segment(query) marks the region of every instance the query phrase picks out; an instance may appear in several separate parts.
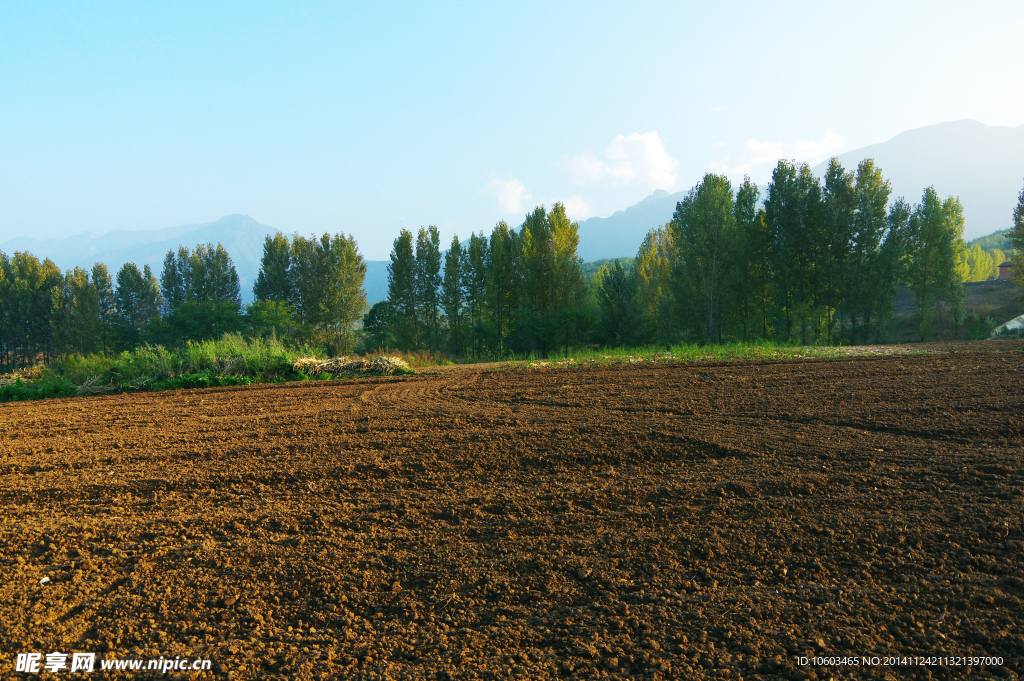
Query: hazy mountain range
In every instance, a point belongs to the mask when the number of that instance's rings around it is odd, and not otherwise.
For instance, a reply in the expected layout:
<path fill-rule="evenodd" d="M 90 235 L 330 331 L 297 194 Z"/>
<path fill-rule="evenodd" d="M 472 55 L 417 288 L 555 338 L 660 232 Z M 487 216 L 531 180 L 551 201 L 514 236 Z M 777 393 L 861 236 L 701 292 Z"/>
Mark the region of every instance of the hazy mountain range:
<path fill-rule="evenodd" d="M 964 120 L 925 127 L 902 133 L 888 141 L 838 155 L 845 168 L 854 169 L 863 158 L 874 158 L 893 185 L 893 194 L 917 203 L 925 187 L 933 184 L 941 196 L 956 195 L 963 201 L 966 223 L 965 238 L 973 239 L 1011 226 L 1011 215 L 1024 180 L 1024 125 L 1016 128 L 989 126 L 974 121 Z M 234 261 L 240 278 L 243 301 L 250 301 L 261 257 L 264 237 L 278 231 L 245 215 L 230 215 L 210 223 L 143 231 L 116 230 L 102 235 L 87 233 L 61 239 L 14 238 L 0 245 L 3 252 L 28 251 L 41 258 L 50 258 L 64 270 L 77 266 L 90 267 L 95 261 L 103 261 L 113 273 L 126 261 L 150 266 L 158 277 L 165 253 L 181 245 L 192 248 L 201 243 L 222 243 Z M 606 218 L 592 218 L 581 222 L 579 254 L 585 261 L 634 256 L 648 231 L 669 221 L 684 192 L 672 193 L 659 189 L 635 205 Z M 366 295 L 371 303 L 387 298 L 386 261 L 367 261 Z M 812 169 L 821 176 L 825 163 Z"/>
<path fill-rule="evenodd" d="M 910 203 L 918 203 L 925 187 L 934 186 L 941 197 L 959 196 L 964 206 L 965 220 L 965 236 L 968 240 L 1012 226 L 1012 212 L 1024 182 L 1024 125 L 1017 127 L 988 126 L 972 120 L 963 120 L 924 127 L 902 133 L 883 143 L 867 146 L 837 156 L 846 169 L 855 170 L 858 163 L 865 158 L 873 158 L 892 185 L 893 197 L 904 196 Z M 587 261 L 635 255 L 647 232 L 670 221 L 677 202 L 685 196 L 686 190 L 671 194 L 659 189 L 635 205 L 606 218 L 591 218 L 580 223 L 580 255 Z M 811 168 L 819 177 L 824 175 L 826 162 Z"/>

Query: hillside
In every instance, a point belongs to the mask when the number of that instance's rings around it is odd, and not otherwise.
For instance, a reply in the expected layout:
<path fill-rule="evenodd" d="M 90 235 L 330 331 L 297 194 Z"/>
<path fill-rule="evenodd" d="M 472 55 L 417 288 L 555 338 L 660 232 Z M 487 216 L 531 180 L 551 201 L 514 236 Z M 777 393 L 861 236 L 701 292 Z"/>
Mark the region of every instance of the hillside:
<path fill-rule="evenodd" d="M 1009 238 L 1010 228 L 1002 230 L 999 230 L 994 233 L 972 239 L 968 242 L 968 246 L 976 245 L 985 250 L 998 249 L 1008 253 L 1012 248 Z"/>
<path fill-rule="evenodd" d="M 972 338 L 986 338 L 991 329 L 1024 313 L 1024 290 L 1006 281 L 965 282 L 964 286 L 968 333 Z M 920 338 L 917 330 L 915 296 L 912 290 L 906 286 L 898 291 L 894 301 L 894 314 L 890 329 L 891 341 L 903 343 L 918 342 Z M 944 305 L 940 305 L 940 313 L 936 318 L 936 333 L 934 337 L 940 340 L 956 339 L 952 321 Z"/>
<path fill-rule="evenodd" d="M 659 189 L 638 203 L 614 214 L 606 218 L 597 217 L 579 222 L 580 243 L 578 249 L 579 255 L 586 261 L 592 261 L 635 256 L 646 235 L 650 230 L 661 226 L 670 221 L 677 203 L 682 200 L 686 192 L 682 191 L 671 194 L 664 190 Z"/>
<path fill-rule="evenodd" d="M 893 196 L 903 196 L 913 204 L 919 201 L 925 187 L 934 186 L 940 197 L 959 196 L 964 207 L 965 223 L 965 239 L 971 239 L 1012 226 L 1012 213 L 1024 181 L 1024 125 L 1017 127 L 987 126 L 974 120 L 962 120 L 924 127 L 901 133 L 886 142 L 865 147 L 838 155 L 840 161 L 847 169 L 855 169 L 858 162 L 865 158 L 873 158 L 893 185 Z M 823 163 L 812 168 L 820 177 L 824 172 L 828 163 Z"/>

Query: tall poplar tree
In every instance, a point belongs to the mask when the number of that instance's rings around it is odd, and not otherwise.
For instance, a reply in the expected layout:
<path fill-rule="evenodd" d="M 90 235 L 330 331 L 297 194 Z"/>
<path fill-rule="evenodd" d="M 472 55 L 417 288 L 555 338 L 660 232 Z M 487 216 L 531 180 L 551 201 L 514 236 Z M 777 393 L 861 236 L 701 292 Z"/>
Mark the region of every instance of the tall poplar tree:
<path fill-rule="evenodd" d="M 294 235 L 291 248 L 291 275 L 292 297 L 300 322 L 316 331 L 320 341 L 326 344 L 331 354 L 349 354 L 354 346 L 353 330 L 355 322 L 362 316 L 366 303 L 364 286 L 366 266 L 353 236 L 326 233 L 318 237 L 307 238 Z"/>
<path fill-rule="evenodd" d="M 734 264 L 737 313 L 740 320 L 743 339 L 748 340 L 750 336 L 760 332 L 764 320 L 760 320 L 755 324 L 751 323 L 757 316 L 767 276 L 766 255 L 767 244 L 763 220 L 758 210 L 757 205 L 760 194 L 759 187 L 746 176 L 737 191 L 735 206 L 735 219 L 737 233 L 735 243 Z M 756 327 L 757 331 L 752 331 L 752 326 Z"/>
<path fill-rule="evenodd" d="M 419 229 L 416 241 L 415 266 L 415 291 L 418 331 L 418 345 L 431 350 L 440 349 L 440 307 L 439 290 L 441 283 L 441 259 L 439 230 L 434 226 Z"/>
<path fill-rule="evenodd" d="M 521 247 L 514 264 L 521 274 L 522 282 L 522 299 L 521 331 L 527 344 L 545 354 L 551 334 L 554 256 L 551 228 L 547 218 L 547 212 L 543 206 L 537 206 L 525 219 L 520 231 Z"/>
<path fill-rule="evenodd" d="M 110 351 L 111 335 L 114 319 L 113 279 L 105 264 L 97 261 L 92 268 L 92 279 L 97 291 L 98 299 L 97 313 L 99 318 L 100 340 L 102 351 L 105 355 Z"/>
<path fill-rule="evenodd" d="M 870 302 L 872 293 L 868 287 L 870 282 L 877 279 L 878 251 L 886 226 L 887 207 L 891 190 L 890 183 L 884 179 L 880 169 L 875 166 L 873 159 L 865 159 L 858 165 L 854 189 L 855 209 L 853 222 L 852 245 L 849 257 L 847 295 L 849 303 L 851 328 L 851 338 L 855 344 L 858 340 L 858 320 L 868 321 L 871 313 Z M 866 340 L 866 330 L 860 340 Z"/>
<path fill-rule="evenodd" d="M 77 267 L 65 274 L 61 284 L 51 289 L 52 313 L 51 321 L 54 349 L 58 354 L 77 353 L 83 355 L 95 352 L 100 346 L 100 336 L 99 293 L 87 270 Z"/>
<path fill-rule="evenodd" d="M 464 325 L 465 292 L 464 283 L 466 279 L 465 272 L 467 258 L 458 239 L 455 235 L 445 256 L 444 273 L 442 284 L 441 303 L 447 327 L 448 345 L 449 351 L 456 355 L 461 355 L 464 350 L 465 323 Z"/>
<path fill-rule="evenodd" d="M 120 269 L 116 277 L 116 287 L 113 298 L 116 321 L 122 347 L 130 349 L 139 345 L 149 325 L 158 319 L 163 302 L 158 284 L 150 269 L 149 265 L 145 265 L 141 273 L 135 263 L 125 263 Z"/>
<path fill-rule="evenodd" d="M 336 354 L 350 354 L 354 346 L 354 325 L 361 316 L 366 305 L 366 297 L 364 285 L 366 270 L 365 262 L 352 235 L 337 234 L 333 235 L 324 234 L 320 240 L 316 255 L 324 261 L 321 268 L 326 278 L 323 297 L 318 306 L 316 325 L 327 334 L 328 340 L 335 348 Z"/>
<path fill-rule="evenodd" d="M 865 287 L 867 316 L 866 321 L 874 320 L 875 342 L 884 342 L 889 340 L 889 325 L 894 309 L 894 298 L 899 287 L 905 283 L 909 264 L 910 235 L 909 231 L 911 208 L 901 196 L 892 203 L 886 218 L 885 233 Z"/>
<path fill-rule="evenodd" d="M 8 282 L 7 289 L 5 333 L 14 371 L 22 364 L 34 365 L 40 357 L 45 362 L 52 350 L 53 332 L 51 322 L 53 311 L 53 299 L 51 291 L 63 284 L 63 276 L 59 268 L 49 259 L 41 261 L 31 253 L 16 251 L 10 259 L 0 259 L 0 265 L 5 271 L 4 279 Z"/>
<path fill-rule="evenodd" d="M 668 346 L 672 342 L 675 330 L 674 318 L 675 304 L 673 293 L 672 279 L 675 259 L 675 253 L 671 223 L 649 232 L 643 242 L 634 261 L 632 271 L 636 287 L 635 301 L 638 308 L 639 322 L 643 335 L 659 344 Z"/>
<path fill-rule="evenodd" d="M 636 341 L 639 332 L 636 280 L 632 272 L 628 273 L 623 269 L 620 261 L 616 258 L 611 267 L 603 266 L 599 274 L 600 284 L 598 288 L 597 297 L 600 310 L 600 324 L 599 329 L 600 339 L 604 344 L 616 346 L 630 345 Z"/>
<path fill-rule="evenodd" d="M 564 356 L 568 355 L 569 347 L 578 341 L 588 322 L 584 305 L 586 286 L 582 270 L 582 262 L 577 253 L 579 242 L 578 223 L 570 220 L 562 203 L 557 201 L 547 215 L 548 228 L 551 238 L 550 311 L 553 339 L 562 345 Z"/>
<path fill-rule="evenodd" d="M 944 203 L 939 197 L 932 186 L 924 191 L 921 203 L 917 206 L 910 217 L 908 231 L 908 251 L 910 259 L 909 282 L 914 293 L 917 312 L 918 332 L 922 342 L 926 339 L 935 315 L 937 301 L 952 298 L 951 305 L 956 305 L 956 287 L 962 292 L 959 258 L 962 241 L 963 219 L 959 201 L 951 197 Z"/>
<path fill-rule="evenodd" d="M 508 350 L 508 338 L 516 318 L 519 288 L 516 263 L 518 259 L 518 238 L 505 221 L 500 221 L 492 231 L 489 243 L 487 269 L 487 292 L 488 324 L 494 335 L 494 351 L 498 357 L 504 357 Z"/>
<path fill-rule="evenodd" d="M 292 266 L 292 250 L 288 238 L 278 231 L 274 236 L 266 235 L 264 242 L 260 268 L 253 290 L 254 298 L 258 301 L 292 302 L 294 293 Z"/>
<path fill-rule="evenodd" d="M 815 257 L 821 253 L 824 231 L 822 226 L 824 213 L 820 183 L 807 165 L 780 160 L 774 171 L 765 202 L 765 216 L 768 240 L 768 256 L 777 303 L 785 328 L 785 338 L 792 339 L 795 331 L 799 331 L 801 342 L 808 343 L 809 332 L 820 333 L 825 317 L 823 308 L 825 298 L 820 287 L 826 279 L 817 271 Z"/>
<path fill-rule="evenodd" d="M 854 222 L 856 210 L 855 175 L 845 170 L 836 158 L 831 158 L 825 174 L 823 189 L 823 213 L 827 235 L 824 259 L 821 265 L 825 271 L 825 301 L 828 317 L 828 342 L 832 344 L 837 325 L 839 339 L 841 343 L 845 333 L 844 321 L 846 306 L 846 277 L 854 230 Z"/>
<path fill-rule="evenodd" d="M 487 310 L 487 266 L 489 253 L 487 237 L 482 233 L 472 234 L 465 255 L 463 271 L 463 288 L 465 292 L 466 315 L 469 337 L 469 345 L 475 357 L 479 357 L 482 353 L 486 331 L 484 324 Z"/>
<path fill-rule="evenodd" d="M 190 278 L 190 251 L 186 248 L 180 245 L 176 251 L 170 250 L 166 253 L 163 264 L 160 281 L 160 287 L 164 307 L 163 311 L 164 315 L 170 315 L 176 309 L 188 301 L 186 280 Z"/>
<path fill-rule="evenodd" d="M 403 228 L 394 242 L 388 267 L 388 299 L 393 311 L 395 341 L 401 350 L 413 349 L 416 339 L 417 306 L 416 289 L 416 266 L 412 232 Z"/>
<path fill-rule="evenodd" d="M 708 173 L 678 204 L 672 220 L 674 239 L 682 266 L 682 275 L 691 281 L 700 296 L 704 315 L 702 322 L 706 342 L 710 343 L 721 337 L 720 305 L 736 244 L 736 224 L 735 207 L 731 183 L 726 177 Z"/>
<path fill-rule="evenodd" d="M 1024 189 L 1022 189 L 1018 197 L 1018 202 L 1013 212 L 1013 226 L 1009 234 L 1009 240 L 1015 251 L 1012 255 L 1015 264 L 1012 277 L 1014 282 L 1021 286 L 1024 286 Z M 1003 263 L 997 262 L 996 267 Z"/>

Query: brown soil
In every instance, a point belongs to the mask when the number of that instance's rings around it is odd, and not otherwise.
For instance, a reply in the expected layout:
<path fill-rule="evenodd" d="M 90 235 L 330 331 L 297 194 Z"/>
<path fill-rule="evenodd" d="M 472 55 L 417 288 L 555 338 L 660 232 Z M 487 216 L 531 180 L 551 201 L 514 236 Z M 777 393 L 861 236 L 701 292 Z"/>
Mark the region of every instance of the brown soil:
<path fill-rule="evenodd" d="M 97 652 L 98 658 L 205 657 L 232 679 L 661 678 L 1015 678 L 1023 672 L 1024 355 L 1018 342 L 991 343 L 989 352 L 729 364 L 655 364 L 492 371 L 472 367 L 431 375 L 88 398 L 0 405 L 0 676 L 12 679 L 16 652 Z M 887 656 L 997 656 L 1002 666 L 885 666 Z M 798 656 L 879 656 L 878 667 L 799 666 Z"/>

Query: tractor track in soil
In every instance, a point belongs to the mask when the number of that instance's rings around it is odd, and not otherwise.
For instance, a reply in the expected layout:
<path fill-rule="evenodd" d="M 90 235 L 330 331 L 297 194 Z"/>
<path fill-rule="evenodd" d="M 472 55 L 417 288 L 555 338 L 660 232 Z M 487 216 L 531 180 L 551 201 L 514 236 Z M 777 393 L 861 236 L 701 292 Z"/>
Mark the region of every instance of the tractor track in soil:
<path fill-rule="evenodd" d="M 283 679 L 614 678 L 618 679 L 933 678 L 1013 678 L 1024 673 L 1024 495 L 1024 357 L 1019 340 L 970 345 L 972 352 L 837 359 L 494 370 L 470 366 L 426 375 L 109 396 L 0 405 L 0 678 L 15 678 L 17 652 L 96 652 L 99 658 L 209 657 L 217 668 L 196 678 Z M 900 656 L 1002 657 L 1002 666 L 801 667 L 798 657 Z"/>

